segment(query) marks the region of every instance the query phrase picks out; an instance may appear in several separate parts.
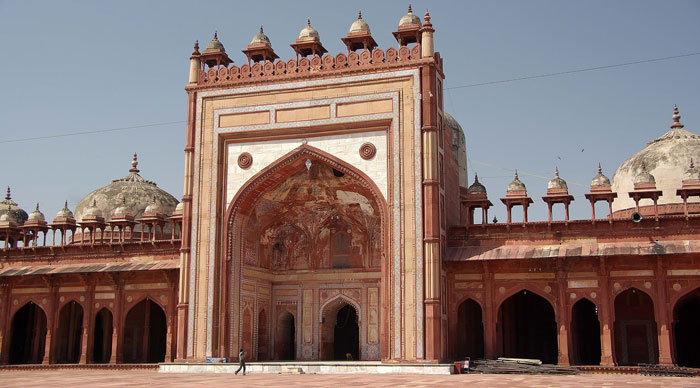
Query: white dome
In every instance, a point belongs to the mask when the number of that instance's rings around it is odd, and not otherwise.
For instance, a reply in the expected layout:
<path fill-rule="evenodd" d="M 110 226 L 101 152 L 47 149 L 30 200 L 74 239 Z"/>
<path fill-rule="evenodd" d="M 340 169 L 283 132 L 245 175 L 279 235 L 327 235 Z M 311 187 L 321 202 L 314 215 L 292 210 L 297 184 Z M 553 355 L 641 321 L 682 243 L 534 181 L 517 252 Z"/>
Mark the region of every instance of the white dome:
<path fill-rule="evenodd" d="M 682 203 L 682 199 L 676 195 L 676 190 L 680 188 L 691 159 L 700 160 L 700 136 L 683 129 L 683 125 L 679 122 L 680 116 L 676 108 L 673 116 L 674 122 L 669 131 L 659 138 L 648 143 L 647 147 L 624 162 L 620 165 L 613 176 L 612 191 L 617 192 L 618 196 L 613 203 L 613 211 L 635 208 L 635 202 L 629 197 L 627 193 L 634 190 L 635 179 L 639 178 L 642 171 L 642 165 L 645 164 L 647 172 L 655 178 L 656 189 L 661 190 L 662 194 L 658 201 L 659 205 L 674 203 Z M 688 198 L 689 202 L 698 202 L 698 198 Z"/>

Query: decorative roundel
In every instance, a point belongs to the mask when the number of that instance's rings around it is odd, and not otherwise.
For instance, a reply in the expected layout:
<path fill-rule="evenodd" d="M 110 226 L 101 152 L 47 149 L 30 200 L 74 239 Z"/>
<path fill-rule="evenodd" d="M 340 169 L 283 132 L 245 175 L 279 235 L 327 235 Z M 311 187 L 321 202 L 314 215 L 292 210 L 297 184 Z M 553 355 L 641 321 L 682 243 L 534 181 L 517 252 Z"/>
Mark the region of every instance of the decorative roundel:
<path fill-rule="evenodd" d="M 362 144 L 359 150 L 360 155 L 363 159 L 368 160 L 372 159 L 375 155 L 376 153 L 376 148 L 372 143 L 368 142 L 363 144 Z"/>
<path fill-rule="evenodd" d="M 239 155 L 238 160 L 238 164 L 240 168 L 245 169 L 251 166 L 253 161 L 252 155 L 248 152 L 244 152 Z"/>

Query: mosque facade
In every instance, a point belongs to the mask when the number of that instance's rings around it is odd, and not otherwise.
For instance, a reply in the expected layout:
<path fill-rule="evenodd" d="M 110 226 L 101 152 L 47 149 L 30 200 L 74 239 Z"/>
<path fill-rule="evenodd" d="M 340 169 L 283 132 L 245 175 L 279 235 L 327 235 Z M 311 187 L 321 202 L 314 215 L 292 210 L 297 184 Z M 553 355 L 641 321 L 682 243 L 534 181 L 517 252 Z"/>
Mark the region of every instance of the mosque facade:
<path fill-rule="evenodd" d="M 50 223 L 38 208 L 28 215 L 12 198 L 9 188 L 0 210 L 0 364 L 203 362 L 214 357 L 236 360 L 242 348 L 251 361 L 286 360 L 377 360 L 386 363 L 438 363 L 464 358 L 521 357 L 562 365 L 634 365 L 644 363 L 700 367 L 700 168 L 693 166 L 700 155 L 700 137 L 685 129 L 675 108 L 671 130 L 623 163 L 610 181 L 599 168 L 584 199 L 591 203 L 591 219 L 569 220 L 568 206 L 574 199 L 557 169 L 542 200 L 549 209 L 548 221 L 528 221 L 527 210 L 534 202 L 517 173 L 500 200 L 508 211 L 505 222 L 489 222 L 488 209 L 494 205 L 477 176 L 469 185 L 464 134 L 458 122 L 443 109 L 443 58 L 434 49 L 434 29 L 427 11 L 423 21 L 409 9 L 394 33 L 398 48 L 379 49 L 360 13 L 343 40 L 348 51 L 330 56 L 309 20 L 292 46 L 297 58 L 280 61 L 262 27 L 245 50 L 246 61 L 239 66 L 229 57 L 217 33 L 201 52 L 197 42 L 190 58 L 183 194 L 180 201 L 141 176 L 136 154 L 127 175 L 86 195 L 71 212 L 67 203 Z M 564 220 L 553 220 L 553 206 L 565 207 Z"/>

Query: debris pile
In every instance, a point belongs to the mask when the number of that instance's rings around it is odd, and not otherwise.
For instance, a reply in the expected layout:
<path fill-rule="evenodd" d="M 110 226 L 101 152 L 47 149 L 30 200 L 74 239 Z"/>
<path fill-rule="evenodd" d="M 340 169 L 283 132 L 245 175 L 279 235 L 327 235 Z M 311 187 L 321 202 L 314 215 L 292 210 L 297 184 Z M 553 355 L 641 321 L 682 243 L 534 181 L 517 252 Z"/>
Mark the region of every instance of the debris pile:
<path fill-rule="evenodd" d="M 504 358 L 499 358 L 496 360 L 480 359 L 472 360 L 470 373 L 497 374 L 549 374 L 566 375 L 577 374 L 581 371 L 574 367 L 552 365 L 550 364 L 543 364 L 540 360 L 532 359 Z"/>

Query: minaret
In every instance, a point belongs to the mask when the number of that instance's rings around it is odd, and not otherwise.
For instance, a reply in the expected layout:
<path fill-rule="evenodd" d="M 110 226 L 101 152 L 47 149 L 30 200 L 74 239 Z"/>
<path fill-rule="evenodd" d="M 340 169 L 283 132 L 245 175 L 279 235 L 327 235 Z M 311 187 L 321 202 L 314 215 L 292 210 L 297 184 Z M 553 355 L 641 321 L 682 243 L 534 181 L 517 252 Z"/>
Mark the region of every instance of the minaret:
<path fill-rule="evenodd" d="M 422 57 L 433 57 L 434 53 L 434 47 L 433 36 L 434 30 L 432 25 L 430 21 L 430 16 L 428 10 L 426 10 L 423 27 L 421 30 L 422 34 L 421 43 Z"/>
<path fill-rule="evenodd" d="M 199 70 L 201 65 L 200 58 L 199 46 L 198 41 L 195 41 L 194 50 L 190 58 L 190 64 L 189 79 L 188 84 L 196 84 L 198 81 Z"/>

